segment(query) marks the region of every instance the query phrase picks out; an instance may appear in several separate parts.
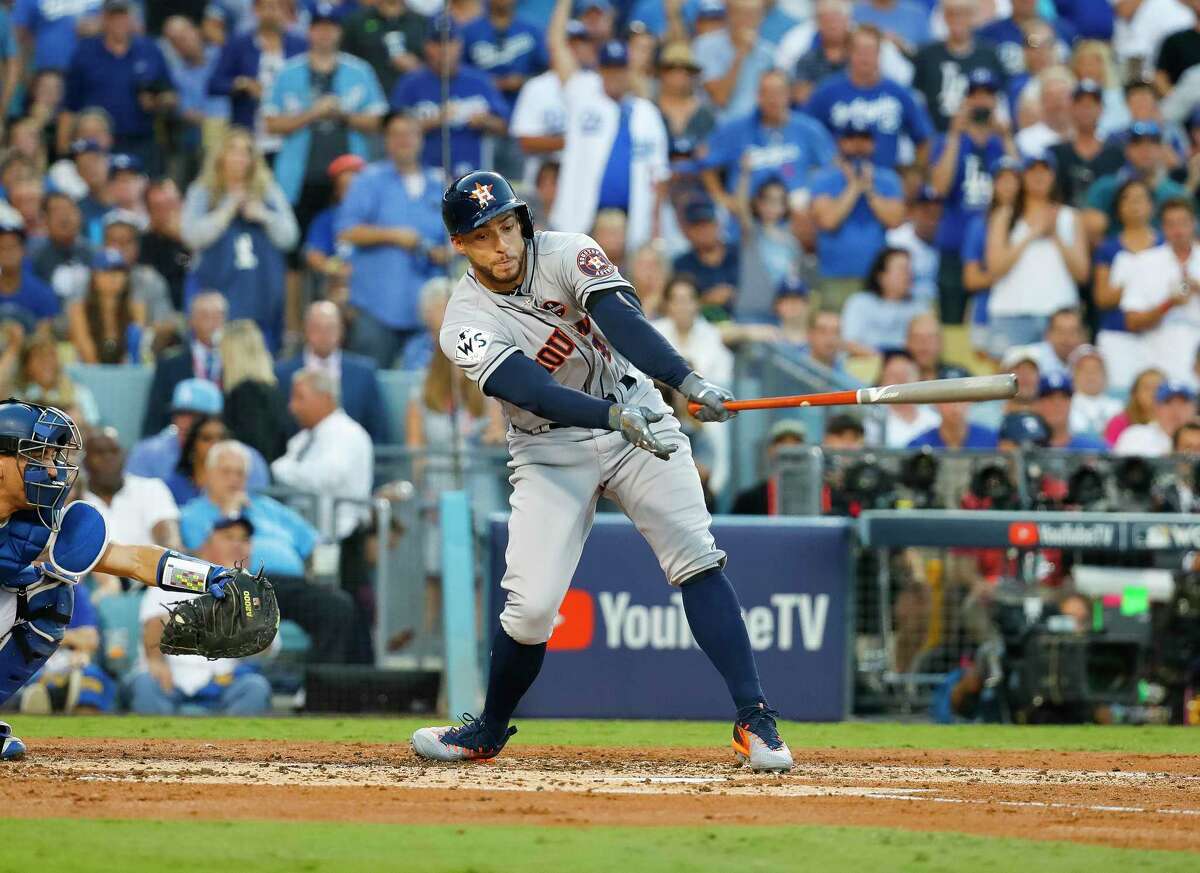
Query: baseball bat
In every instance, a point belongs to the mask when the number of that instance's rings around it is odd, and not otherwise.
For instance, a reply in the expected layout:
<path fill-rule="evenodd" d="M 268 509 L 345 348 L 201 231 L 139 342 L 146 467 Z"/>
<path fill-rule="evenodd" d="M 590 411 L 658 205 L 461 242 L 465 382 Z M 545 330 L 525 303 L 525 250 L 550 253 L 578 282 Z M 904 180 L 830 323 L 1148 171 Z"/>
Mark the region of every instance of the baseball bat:
<path fill-rule="evenodd" d="M 819 406 L 941 403 L 1000 400 L 1014 397 L 1017 391 L 1016 377 L 1012 373 L 999 375 L 933 380 L 894 385 L 840 391 L 728 401 L 724 404 L 730 411 Z M 701 408 L 695 403 L 688 403 L 689 411 L 694 414 Z"/>

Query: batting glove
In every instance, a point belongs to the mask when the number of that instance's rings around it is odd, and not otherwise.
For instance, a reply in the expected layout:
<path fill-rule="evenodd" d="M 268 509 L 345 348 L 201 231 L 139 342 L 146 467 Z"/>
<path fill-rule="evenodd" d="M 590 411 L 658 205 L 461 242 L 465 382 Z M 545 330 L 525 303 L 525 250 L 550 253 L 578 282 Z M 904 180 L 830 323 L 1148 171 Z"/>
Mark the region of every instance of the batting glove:
<path fill-rule="evenodd" d="M 693 371 L 682 382 L 679 389 L 691 402 L 701 405 L 694 417 L 703 422 L 722 422 L 734 417 L 736 413 L 727 409 L 723 404 L 734 399 L 733 394 L 727 390 L 709 382 Z"/>
<path fill-rule="evenodd" d="M 663 460 L 667 460 L 673 452 L 677 450 L 677 445 L 663 442 L 650 430 L 650 424 L 660 421 L 664 415 L 646 407 L 615 404 L 609 410 L 609 425 L 611 430 L 620 431 L 626 440 L 635 447 L 645 450 Z"/>

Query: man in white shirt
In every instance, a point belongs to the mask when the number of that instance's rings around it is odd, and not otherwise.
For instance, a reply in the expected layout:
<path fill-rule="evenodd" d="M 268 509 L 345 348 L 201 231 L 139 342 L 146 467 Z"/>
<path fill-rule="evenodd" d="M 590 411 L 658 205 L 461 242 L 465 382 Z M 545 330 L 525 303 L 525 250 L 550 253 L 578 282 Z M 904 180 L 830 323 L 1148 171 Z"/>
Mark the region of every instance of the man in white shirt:
<path fill-rule="evenodd" d="M 198 655 L 165 655 L 158 649 L 170 605 L 197 596 L 149 587 L 144 594 L 139 611 L 143 644 L 138 666 L 128 684 L 131 711 L 141 714 L 170 715 L 184 714 L 261 715 L 270 709 L 271 686 L 261 674 L 249 671 L 236 659 L 207 659 Z M 254 526 L 245 516 L 221 518 L 197 554 L 207 560 L 229 561 L 228 566 L 248 562 Z"/>
<path fill-rule="evenodd" d="M 1141 425 L 1131 425 L 1122 432 L 1113 449 L 1114 453 L 1121 456 L 1160 457 L 1172 453 L 1174 433 L 1197 414 L 1196 395 L 1188 384 L 1175 381 L 1164 381 L 1155 396 L 1154 421 Z"/>
<path fill-rule="evenodd" d="M 1123 410 L 1122 402 L 1106 393 L 1108 386 L 1105 360 L 1095 345 L 1082 344 L 1070 354 L 1069 363 L 1075 390 L 1071 403 L 1069 425 L 1072 433 L 1103 434 L 1109 421 Z"/>
<path fill-rule="evenodd" d="M 373 444 L 365 429 L 346 414 L 340 406 L 340 385 L 326 370 L 301 369 L 293 375 L 289 408 L 302 430 L 288 441 L 286 453 L 271 464 L 274 477 L 278 483 L 323 497 L 370 500 L 373 481 Z M 322 533 L 337 541 L 343 540 L 355 532 L 369 517 L 369 509 L 342 503 L 331 515 L 325 506 L 319 509 Z"/>
<path fill-rule="evenodd" d="M 1134 363 L 1134 373 L 1149 367 L 1158 367 L 1171 379 L 1191 384 L 1194 378 L 1192 366 L 1200 339 L 1200 249 L 1195 240 L 1196 225 L 1194 208 L 1190 200 L 1179 198 L 1166 201 L 1160 210 L 1164 243 L 1114 262 L 1110 278 L 1111 285 L 1122 290 L 1120 306 L 1125 315 L 1127 329 L 1140 337 L 1141 360 Z"/>

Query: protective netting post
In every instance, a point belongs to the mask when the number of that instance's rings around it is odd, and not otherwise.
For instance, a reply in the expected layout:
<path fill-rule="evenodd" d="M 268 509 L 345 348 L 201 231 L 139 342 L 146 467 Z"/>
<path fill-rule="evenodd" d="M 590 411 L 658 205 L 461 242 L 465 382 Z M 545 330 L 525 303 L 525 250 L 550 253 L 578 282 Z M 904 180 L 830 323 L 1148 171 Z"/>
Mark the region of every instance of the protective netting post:
<path fill-rule="evenodd" d="M 442 591 L 445 683 L 448 711 L 452 715 L 475 711 L 480 700 L 477 664 L 478 643 L 476 625 L 475 570 L 470 504 L 467 493 L 461 490 L 443 492 L 440 497 L 440 515 L 442 538 Z"/>

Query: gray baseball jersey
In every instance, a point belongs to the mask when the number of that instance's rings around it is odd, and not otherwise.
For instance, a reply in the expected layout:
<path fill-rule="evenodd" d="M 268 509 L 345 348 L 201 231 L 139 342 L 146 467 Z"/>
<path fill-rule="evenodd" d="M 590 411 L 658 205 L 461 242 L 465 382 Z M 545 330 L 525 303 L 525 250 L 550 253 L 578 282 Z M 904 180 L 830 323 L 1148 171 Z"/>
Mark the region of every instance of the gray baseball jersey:
<path fill-rule="evenodd" d="M 592 293 L 630 286 L 592 238 L 581 234 L 538 232 L 529 248 L 525 282 L 511 294 L 499 294 L 481 285 L 470 271 L 461 279 L 451 297 L 440 334 L 441 350 L 481 387 L 506 358 L 519 351 L 545 368 L 558 383 L 598 397 L 649 407 L 666 415 L 655 431 L 680 447 L 666 462 L 630 445 L 619 432 L 559 426 L 502 400 L 508 422 L 512 493 L 506 573 L 502 583 L 508 595 L 500 623 L 515 641 L 531 645 L 548 640 L 590 528 L 600 495 L 615 500 L 651 545 L 668 580 L 674 585 L 725 561 L 708 530 L 711 522 L 687 439 L 653 383 L 610 346 L 585 310 Z"/>

